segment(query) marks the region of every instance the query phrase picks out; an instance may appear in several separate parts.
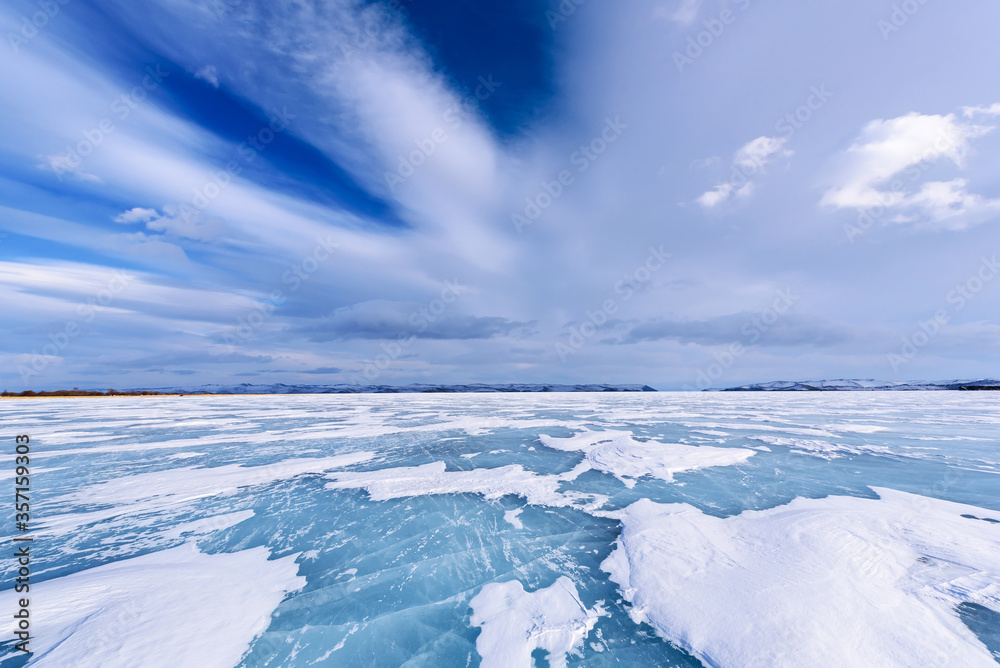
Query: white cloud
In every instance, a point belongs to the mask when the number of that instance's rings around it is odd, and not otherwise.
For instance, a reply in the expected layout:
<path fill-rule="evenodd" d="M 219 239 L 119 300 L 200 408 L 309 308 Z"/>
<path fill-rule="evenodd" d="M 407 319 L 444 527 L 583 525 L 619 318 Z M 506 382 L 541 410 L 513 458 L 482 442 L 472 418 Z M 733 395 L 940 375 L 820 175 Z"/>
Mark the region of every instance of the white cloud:
<path fill-rule="evenodd" d="M 222 233 L 224 225 L 221 217 L 205 217 L 198 211 L 189 206 L 181 208 L 171 205 L 164 206 L 165 215 L 149 220 L 146 225 L 148 230 L 163 232 L 169 235 L 200 241 L 209 241 L 215 239 Z"/>
<path fill-rule="evenodd" d="M 948 181 L 921 181 L 926 171 L 945 158 L 959 168 L 964 168 L 971 149 L 971 141 L 991 131 L 993 127 L 961 122 L 955 115 L 926 115 L 910 113 L 903 116 L 886 120 L 878 119 L 867 124 L 858 138 L 843 154 L 841 170 L 820 200 L 821 205 L 843 208 L 890 210 L 893 215 L 885 220 L 892 222 L 930 223 L 936 226 L 959 229 L 981 221 L 984 215 L 1000 210 L 1000 200 L 992 200 L 966 192 L 967 180 L 959 178 Z M 977 109 L 976 113 L 992 113 L 981 108 L 965 107 L 967 117 L 970 109 Z"/>
<path fill-rule="evenodd" d="M 786 138 L 761 136 L 742 146 L 734 155 L 730 180 L 717 185 L 699 196 L 696 201 L 706 208 L 712 208 L 732 197 L 747 197 L 753 192 L 754 186 L 750 177 L 763 172 L 766 165 L 770 163 L 775 155 L 791 156 L 792 152 L 784 149 Z"/>
<path fill-rule="evenodd" d="M 195 71 L 194 76 L 207 82 L 217 89 L 219 86 L 219 81 L 217 68 L 213 65 L 207 65 Z"/>
<path fill-rule="evenodd" d="M 996 116 L 1000 115 L 1000 103 L 995 103 L 989 107 L 979 106 L 969 106 L 961 108 L 965 117 L 971 117 L 975 115 L 985 115 Z"/>
<path fill-rule="evenodd" d="M 198 241 L 209 241 L 219 236 L 223 230 L 223 220 L 218 217 L 204 217 L 200 211 L 189 206 L 165 205 L 163 215 L 151 208 L 134 207 L 113 218 L 115 222 L 126 224 L 143 223 L 148 231 L 165 233 L 165 235 L 190 239 Z M 140 237 L 147 238 L 141 233 L 137 233 Z M 152 241 L 155 237 L 147 237 Z"/>
<path fill-rule="evenodd" d="M 62 180 L 64 173 L 77 179 L 98 183 L 103 182 L 97 175 L 89 173 L 83 171 L 78 163 L 75 165 L 68 155 L 59 155 L 44 156 L 41 162 L 36 166 L 40 169 L 54 172 Z"/>
<path fill-rule="evenodd" d="M 125 224 L 144 223 L 156 218 L 160 218 L 160 214 L 154 209 L 134 207 L 113 218 L 114 222 Z"/>

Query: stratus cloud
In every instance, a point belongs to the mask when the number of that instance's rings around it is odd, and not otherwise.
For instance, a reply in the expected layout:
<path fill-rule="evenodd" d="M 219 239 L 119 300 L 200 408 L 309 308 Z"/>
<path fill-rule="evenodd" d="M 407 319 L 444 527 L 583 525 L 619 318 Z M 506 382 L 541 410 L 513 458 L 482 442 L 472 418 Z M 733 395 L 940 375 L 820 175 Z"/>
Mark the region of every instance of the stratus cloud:
<path fill-rule="evenodd" d="M 707 191 L 697 198 L 698 203 L 707 208 L 712 208 L 734 196 L 748 196 L 754 188 L 751 177 L 763 172 L 765 167 L 778 154 L 790 156 L 792 152 L 784 149 L 786 138 L 762 136 L 747 143 L 736 152 L 733 159 L 730 179 Z"/>
<path fill-rule="evenodd" d="M 839 208 L 891 210 L 890 222 L 925 222 L 937 227 L 959 229 L 982 221 L 984 214 L 1000 211 L 1000 200 L 992 200 L 966 191 L 967 180 L 959 178 L 948 181 L 922 181 L 917 189 L 907 188 L 908 183 L 916 184 L 931 165 L 945 159 L 964 169 L 973 140 L 991 131 L 993 127 L 964 122 L 954 115 L 925 115 L 912 112 L 903 116 L 886 120 L 878 119 L 867 124 L 858 139 L 844 152 L 842 168 L 831 187 L 824 192 L 819 204 Z M 1000 113 L 1000 104 L 989 107 L 964 107 L 964 116 Z"/>
<path fill-rule="evenodd" d="M 446 312 L 434 309 L 432 304 L 412 304 L 375 300 L 339 309 L 321 322 L 303 327 L 300 332 L 307 334 L 312 341 L 321 341 L 358 339 L 381 340 L 416 338 L 420 339 L 457 340 L 487 339 L 510 335 L 532 324 L 495 316 L 476 316 Z"/>

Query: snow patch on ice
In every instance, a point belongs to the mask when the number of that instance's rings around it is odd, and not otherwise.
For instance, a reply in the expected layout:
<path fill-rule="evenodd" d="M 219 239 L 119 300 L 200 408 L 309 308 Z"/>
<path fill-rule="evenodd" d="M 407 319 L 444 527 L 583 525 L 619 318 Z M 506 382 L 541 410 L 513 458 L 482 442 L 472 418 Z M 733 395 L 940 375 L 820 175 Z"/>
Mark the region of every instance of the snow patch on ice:
<path fill-rule="evenodd" d="M 264 546 L 233 553 L 204 554 L 190 542 L 182 546 L 111 563 L 61 577 L 32 584 L 32 666 L 61 668 L 67 666 L 140 666 L 151 668 L 185 666 L 230 666 L 238 664 L 253 640 L 267 629 L 272 614 L 287 593 L 304 587 L 307 579 L 297 575 L 296 554 L 269 561 L 270 552 Z M 12 589 L 0 593 L 0 605 L 5 610 L 15 609 L 17 595 Z M 11 639 L 15 625 L 5 622 L 4 640 Z"/>
<path fill-rule="evenodd" d="M 543 445 L 556 450 L 582 452 L 585 458 L 583 467 L 579 466 L 575 469 L 577 475 L 589 469 L 594 469 L 612 474 L 628 487 L 634 487 L 636 478 L 648 475 L 672 482 L 675 473 L 709 467 L 734 465 L 745 461 L 754 454 L 753 450 L 738 448 L 725 448 L 665 443 L 652 440 L 641 442 L 634 439 L 631 431 L 586 431 L 568 438 L 557 438 L 543 435 L 539 437 Z"/>
<path fill-rule="evenodd" d="M 518 509 L 511 510 L 504 512 L 504 520 L 519 530 L 525 528 L 522 522 L 518 517 L 523 510 L 523 507 Z"/>
<path fill-rule="evenodd" d="M 247 510 L 213 516 L 175 526 L 159 534 L 163 538 L 180 538 L 185 534 L 203 535 L 232 527 L 254 516 L 254 510 Z"/>
<path fill-rule="evenodd" d="M 868 444 L 849 445 L 820 440 L 804 439 L 771 436 L 767 435 L 757 435 L 750 438 L 754 440 L 776 446 L 786 447 L 797 453 L 810 455 L 828 460 L 848 455 L 862 455 L 866 454 L 880 456 L 894 454 L 888 447 Z"/>
<path fill-rule="evenodd" d="M 487 584 L 469 603 L 473 611 L 471 623 L 482 629 L 475 646 L 482 659 L 482 668 L 531 668 L 534 664 L 531 654 L 536 648 L 546 650 L 550 668 L 565 668 L 567 652 L 578 655 L 585 639 L 604 611 L 599 604 L 590 610 L 582 603 L 574 583 L 567 576 L 561 576 L 552 586 L 528 593 L 519 581 Z"/>
<path fill-rule="evenodd" d="M 624 527 L 613 552 L 602 565 L 630 605 L 634 621 L 650 623 L 661 636 L 681 646 L 710 666 L 928 666 L 932 665 L 993 666 L 990 652 L 960 620 L 954 606 L 966 600 L 1000 612 L 1000 526 L 963 517 L 995 514 L 980 508 L 877 487 L 880 500 L 849 497 L 797 498 L 788 505 L 721 519 L 706 514 L 687 504 L 658 504 L 644 498 L 618 513 Z"/>
<path fill-rule="evenodd" d="M 70 505 L 90 504 L 111 505 L 111 508 L 84 513 L 48 514 L 38 525 L 44 534 L 61 534 L 80 526 L 122 515 L 162 511 L 171 507 L 187 505 L 201 498 L 233 493 L 243 487 L 271 483 L 307 473 L 319 473 L 372 460 L 374 454 L 370 452 L 357 452 L 325 458 L 295 458 L 261 466 L 228 465 L 217 467 L 186 467 L 145 473 L 117 478 L 53 499 L 53 505 L 60 508 Z"/>
<path fill-rule="evenodd" d="M 875 425 L 851 424 L 829 424 L 824 426 L 826 430 L 837 432 L 864 433 L 874 433 L 888 430 L 888 427 Z"/>
<path fill-rule="evenodd" d="M 469 493 L 482 495 L 488 499 L 496 499 L 508 495 L 515 495 L 525 498 L 529 504 L 558 507 L 573 506 L 590 511 L 600 508 L 608 499 L 603 495 L 557 490 L 563 481 L 572 479 L 565 474 L 561 476 L 537 474 L 518 465 L 511 465 L 495 468 L 479 468 L 466 471 L 447 471 L 445 462 L 436 462 L 414 467 L 401 467 L 362 472 L 328 473 L 334 481 L 326 485 L 331 489 L 365 489 L 373 500 L 381 501 L 414 496 Z"/>

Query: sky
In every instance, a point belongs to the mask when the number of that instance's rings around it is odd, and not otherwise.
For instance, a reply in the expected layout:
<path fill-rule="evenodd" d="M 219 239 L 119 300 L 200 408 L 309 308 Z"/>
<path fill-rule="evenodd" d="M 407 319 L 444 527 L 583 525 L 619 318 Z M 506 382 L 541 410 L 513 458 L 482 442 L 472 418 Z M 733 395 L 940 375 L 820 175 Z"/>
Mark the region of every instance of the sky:
<path fill-rule="evenodd" d="M 0 7 L 0 381 L 2 389 L 141 388 L 217 383 L 644 383 L 662 390 L 702 389 L 781 379 L 864 378 L 895 380 L 1000 377 L 1000 159 L 1000 50 L 996 38 L 1000 5 L 986 0 L 850 0 L 834 3 L 765 3 L 754 0 L 506 0 L 272 1 L 236 0 L 13 0 Z"/>

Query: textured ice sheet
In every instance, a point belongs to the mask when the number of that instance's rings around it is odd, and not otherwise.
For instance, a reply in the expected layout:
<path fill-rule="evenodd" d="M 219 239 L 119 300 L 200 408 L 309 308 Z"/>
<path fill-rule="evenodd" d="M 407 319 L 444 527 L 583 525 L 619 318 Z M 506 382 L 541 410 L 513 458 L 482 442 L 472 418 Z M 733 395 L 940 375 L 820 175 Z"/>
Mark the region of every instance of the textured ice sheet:
<path fill-rule="evenodd" d="M 1000 525 L 976 519 L 983 509 L 877 487 L 881 500 L 850 497 L 798 498 L 787 505 L 719 519 L 685 504 L 658 504 L 644 498 L 619 513 L 624 528 L 615 549 L 602 566 L 632 606 L 633 620 L 648 622 L 663 637 L 687 649 L 707 665 L 723 667 L 822 666 L 996 666 L 987 649 L 961 621 L 954 606 L 966 600 L 1000 612 Z"/>
<path fill-rule="evenodd" d="M 172 506 L 190 505 L 202 498 L 232 493 L 242 487 L 271 483 L 307 473 L 319 473 L 368 461 L 375 456 L 369 452 L 357 452 L 322 458 L 295 458 L 261 466 L 186 467 L 126 476 L 81 489 L 54 499 L 55 507 L 72 507 L 90 503 L 112 506 L 110 508 L 89 512 L 48 515 L 38 524 L 44 533 L 61 534 L 79 526 L 129 513 L 133 514 L 164 510 Z"/>
<path fill-rule="evenodd" d="M 233 553 L 203 554 L 190 542 L 182 546 L 116 562 L 31 585 L 32 650 L 34 658 L 30 665 L 45 668 L 131 666 L 174 668 L 181 666 L 235 666 L 254 638 L 266 630 L 272 613 L 287 593 L 303 587 L 306 579 L 297 575 L 296 554 L 269 561 L 269 552 L 264 546 Z M 0 594 L 0 608 L 14 611 L 16 595 L 11 589 Z"/>
<path fill-rule="evenodd" d="M 540 436 L 541 443 L 554 450 L 583 452 L 586 466 L 576 467 L 577 475 L 591 468 L 612 474 L 629 487 L 634 487 L 636 478 L 648 475 L 671 482 L 676 473 L 710 467 L 734 465 L 745 461 L 754 454 L 753 450 L 738 448 L 723 448 L 708 446 L 694 446 L 653 441 L 640 442 L 634 439 L 631 431 L 594 431 L 588 430 L 568 438 L 557 438 L 544 435 Z"/>
<path fill-rule="evenodd" d="M 537 649 L 545 649 L 550 668 L 566 668 L 567 653 L 575 653 L 603 613 L 600 603 L 590 610 L 581 601 L 575 584 L 567 576 L 561 576 L 552 586 L 527 593 L 519 581 L 487 584 L 470 602 L 473 613 L 470 623 L 482 629 L 476 644 L 477 651 L 482 658 L 481 668 L 531 668 L 534 664 L 531 654 Z"/>
<path fill-rule="evenodd" d="M 828 460 L 849 455 L 871 455 L 886 456 L 894 454 L 888 447 L 870 444 L 844 444 L 821 440 L 793 438 L 764 435 L 753 436 L 754 440 L 776 446 L 787 447 L 797 453 L 810 455 Z"/>
<path fill-rule="evenodd" d="M 595 510 L 606 502 L 607 496 L 571 491 L 559 491 L 559 487 L 569 478 L 565 475 L 543 475 L 528 471 L 518 464 L 494 468 L 482 468 L 465 471 L 447 471 L 445 462 L 435 462 L 415 467 L 400 467 L 364 472 L 339 472 L 327 474 L 335 481 L 327 484 L 329 489 L 365 489 L 373 500 L 380 501 L 414 496 L 467 493 L 483 495 L 486 499 L 495 499 L 508 495 L 516 495 L 526 499 L 529 504 L 556 507 L 574 506 L 588 510 Z"/>

